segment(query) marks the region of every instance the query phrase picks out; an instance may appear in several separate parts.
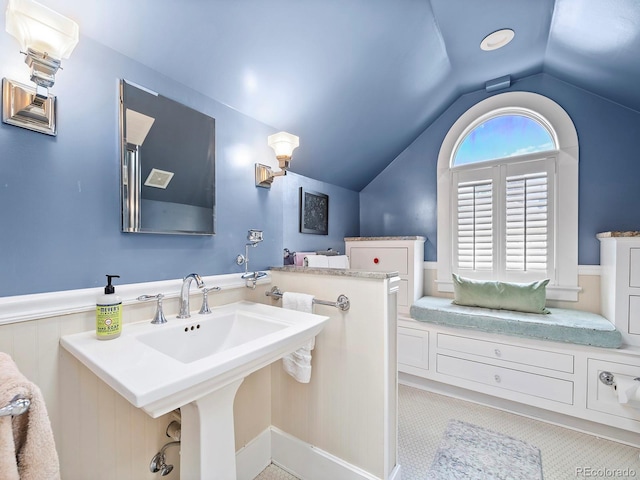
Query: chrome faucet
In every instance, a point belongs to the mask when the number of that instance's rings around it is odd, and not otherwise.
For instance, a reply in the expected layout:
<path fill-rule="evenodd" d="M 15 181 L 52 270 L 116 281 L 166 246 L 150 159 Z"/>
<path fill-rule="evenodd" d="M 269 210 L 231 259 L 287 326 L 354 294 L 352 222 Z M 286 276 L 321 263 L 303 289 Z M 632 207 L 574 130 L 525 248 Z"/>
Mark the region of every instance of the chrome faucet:
<path fill-rule="evenodd" d="M 197 287 L 201 289 L 204 287 L 204 283 L 199 275 L 195 273 L 191 273 L 184 277 L 182 286 L 181 290 L 180 303 L 180 312 L 177 318 L 190 318 L 189 297 L 189 292 L 192 280 L 195 280 Z"/>

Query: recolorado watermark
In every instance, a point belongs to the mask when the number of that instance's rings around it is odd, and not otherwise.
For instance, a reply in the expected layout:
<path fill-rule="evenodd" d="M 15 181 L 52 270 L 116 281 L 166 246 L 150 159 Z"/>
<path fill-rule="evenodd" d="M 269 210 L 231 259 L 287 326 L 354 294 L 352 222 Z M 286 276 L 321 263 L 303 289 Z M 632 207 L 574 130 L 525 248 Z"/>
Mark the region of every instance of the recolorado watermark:
<path fill-rule="evenodd" d="M 575 476 L 579 478 L 633 478 L 637 476 L 636 470 L 631 468 L 624 468 L 580 467 L 576 467 L 575 472 Z"/>

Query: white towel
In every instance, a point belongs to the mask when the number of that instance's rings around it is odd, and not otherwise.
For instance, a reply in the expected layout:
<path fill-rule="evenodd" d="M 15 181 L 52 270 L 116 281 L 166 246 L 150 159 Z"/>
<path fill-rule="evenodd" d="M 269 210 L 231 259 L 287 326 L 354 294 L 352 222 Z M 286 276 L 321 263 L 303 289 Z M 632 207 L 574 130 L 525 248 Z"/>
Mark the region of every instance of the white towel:
<path fill-rule="evenodd" d="M 295 252 L 294 257 L 294 264 L 297 266 L 304 266 L 304 260 L 307 255 L 316 255 L 316 253 L 312 252 Z"/>
<path fill-rule="evenodd" d="M 349 259 L 347 255 L 339 255 L 335 256 L 327 256 L 328 262 L 328 267 L 331 268 L 345 269 L 349 269 Z"/>
<path fill-rule="evenodd" d="M 313 338 L 304 345 L 294 352 L 283 357 L 283 367 L 285 371 L 300 383 L 309 383 L 311 375 L 311 351 L 315 346 L 315 338 Z M 285 292 L 283 295 L 283 308 L 309 313 L 312 313 L 314 296 L 300 293 Z"/>
<path fill-rule="evenodd" d="M 311 267 L 324 268 L 329 268 L 328 259 L 330 257 L 322 255 L 309 255 L 305 257 L 305 266 Z"/>

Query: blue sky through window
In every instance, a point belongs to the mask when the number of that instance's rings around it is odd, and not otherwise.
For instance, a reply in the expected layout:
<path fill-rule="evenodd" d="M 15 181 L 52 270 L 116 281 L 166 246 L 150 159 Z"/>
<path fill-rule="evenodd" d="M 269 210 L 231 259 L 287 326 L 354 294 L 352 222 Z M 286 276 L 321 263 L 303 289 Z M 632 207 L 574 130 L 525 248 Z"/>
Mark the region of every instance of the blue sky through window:
<path fill-rule="evenodd" d="M 456 166 L 496 159 L 557 149 L 548 130 L 537 121 L 525 115 L 509 114 L 494 117 L 475 127 L 464 139 L 459 146 L 455 154 L 453 165 Z"/>

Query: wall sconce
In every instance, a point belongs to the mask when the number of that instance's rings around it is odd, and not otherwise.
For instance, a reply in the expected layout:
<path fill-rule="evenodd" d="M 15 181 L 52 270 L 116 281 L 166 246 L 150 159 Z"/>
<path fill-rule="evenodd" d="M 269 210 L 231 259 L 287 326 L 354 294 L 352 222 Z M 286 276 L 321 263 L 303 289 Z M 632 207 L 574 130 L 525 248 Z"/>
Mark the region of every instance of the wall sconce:
<path fill-rule="evenodd" d="M 289 168 L 293 150 L 299 146 L 299 137 L 285 132 L 281 132 L 268 136 L 268 145 L 274 149 L 281 171 L 275 172 L 268 166 L 256 163 L 255 166 L 255 184 L 257 187 L 270 188 L 275 177 L 284 176 Z"/>
<path fill-rule="evenodd" d="M 60 68 L 61 58 L 68 58 L 79 41 L 79 28 L 76 22 L 32 0 L 9 0 L 6 15 L 6 31 L 20 42 L 21 52 L 26 55 L 25 63 L 31 68 L 30 79 L 36 84 L 35 88 L 3 78 L 3 122 L 9 124 L 55 136 L 57 132 L 56 123 L 56 98 L 48 94 L 48 89 L 54 85 L 56 72 Z"/>

